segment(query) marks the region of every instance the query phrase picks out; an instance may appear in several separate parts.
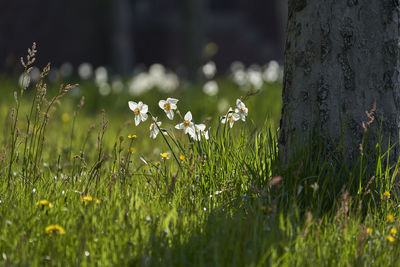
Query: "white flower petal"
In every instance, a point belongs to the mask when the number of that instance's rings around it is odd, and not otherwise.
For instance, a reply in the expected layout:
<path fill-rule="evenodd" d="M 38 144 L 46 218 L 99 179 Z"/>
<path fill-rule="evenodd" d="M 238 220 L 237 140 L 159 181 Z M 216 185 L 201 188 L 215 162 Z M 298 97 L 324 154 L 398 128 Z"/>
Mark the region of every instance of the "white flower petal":
<path fill-rule="evenodd" d="M 171 110 L 167 111 L 166 112 L 167 117 L 171 120 L 173 120 L 174 116 L 174 112 Z"/>
<path fill-rule="evenodd" d="M 159 103 L 158 102 L 160 108 L 164 110 L 164 106 L 166 102 L 165 100 L 160 100 Z"/>
<path fill-rule="evenodd" d="M 185 114 L 184 119 L 185 120 L 190 122 L 192 119 L 192 115 L 190 111 L 189 111 Z"/>
<path fill-rule="evenodd" d="M 196 130 L 200 131 L 204 131 L 206 127 L 204 124 L 197 124 L 195 125 L 196 129 Z"/>
<path fill-rule="evenodd" d="M 141 109 L 141 113 L 145 113 L 145 115 L 148 111 L 148 105 L 144 104 L 143 104 Z M 146 117 L 147 119 L 147 114 Z"/>
<path fill-rule="evenodd" d="M 176 107 L 176 105 L 179 100 L 174 98 L 167 98 L 167 103 L 168 101 L 171 105 L 175 105 Z"/>
<path fill-rule="evenodd" d="M 135 124 L 136 126 L 139 125 L 141 119 L 139 115 L 135 115 Z"/>
<path fill-rule="evenodd" d="M 139 115 L 141 117 L 141 121 L 143 121 L 143 122 L 147 120 L 148 116 L 147 114 L 143 113 Z"/>
<path fill-rule="evenodd" d="M 236 121 L 240 119 L 240 118 L 239 114 L 235 113 L 231 114 L 231 115 L 234 121 Z"/>
<path fill-rule="evenodd" d="M 130 109 L 133 111 L 137 108 L 137 103 L 133 101 L 129 101 L 128 104 Z"/>

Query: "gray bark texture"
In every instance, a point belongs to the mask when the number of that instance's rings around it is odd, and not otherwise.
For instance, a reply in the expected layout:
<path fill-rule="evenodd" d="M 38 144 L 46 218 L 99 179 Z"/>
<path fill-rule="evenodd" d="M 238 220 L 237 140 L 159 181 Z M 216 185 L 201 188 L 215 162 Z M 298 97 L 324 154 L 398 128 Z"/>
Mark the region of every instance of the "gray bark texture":
<path fill-rule="evenodd" d="M 360 152 L 360 146 L 364 133 L 362 123 L 370 120 L 365 111 L 370 111 L 376 101 L 375 121 L 367 126 L 371 148 L 378 142 L 378 134 L 381 128 L 383 149 L 387 149 L 387 143 L 395 144 L 399 142 L 400 81 L 399 70 L 399 35 L 400 17 L 399 0 L 288 0 L 288 20 L 285 52 L 282 118 L 280 128 L 279 151 L 282 162 L 287 163 L 297 145 L 310 141 L 310 134 L 324 139 L 330 151 L 342 150 L 347 161 L 351 163 Z M 399 149 L 397 144 L 392 152 L 391 156 L 399 157 Z"/>

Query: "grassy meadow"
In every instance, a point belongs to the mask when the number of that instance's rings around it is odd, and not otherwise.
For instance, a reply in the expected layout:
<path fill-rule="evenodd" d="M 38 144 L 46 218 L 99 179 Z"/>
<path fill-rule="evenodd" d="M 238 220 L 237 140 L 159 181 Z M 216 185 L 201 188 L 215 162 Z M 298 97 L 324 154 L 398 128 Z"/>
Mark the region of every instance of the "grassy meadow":
<path fill-rule="evenodd" d="M 359 164 L 350 170 L 336 157 L 325 158 L 322 146 L 303 147 L 287 168 L 283 168 L 278 157 L 277 138 L 281 106 L 281 83 L 264 83 L 259 91 L 244 92 L 226 76 L 218 78 L 219 92 L 217 96 L 209 96 L 203 93 L 200 85 L 183 84 L 171 94 L 160 93 L 156 88 L 134 98 L 125 91 L 101 96 L 94 82 L 73 78 L 46 84 L 46 69 L 42 79 L 26 87 L 18 85 L 18 78 L 0 77 L 0 122 L 0 266 L 317 266 L 400 266 L 399 213 L 394 183 L 397 173 L 394 166 L 384 165 L 386 154 L 377 154 L 373 164 L 360 153 Z M 229 123 L 221 124 L 221 117 L 233 115 L 228 110 L 237 106 L 237 99 L 241 99 L 248 109 L 246 120 L 235 120 L 232 129 Z M 207 128 L 194 138 L 174 126 L 184 123 L 189 110 L 196 124 L 204 123 Z M 135 126 L 135 110 L 129 109 L 128 100 L 148 104 L 148 118 Z M 165 112 L 159 106 L 159 101 L 169 97 L 179 99 L 173 120 L 168 119 Z M 155 139 L 149 137 L 153 116 L 162 123 Z M 347 187 L 342 186 L 342 179 L 348 181 Z M 375 176 L 365 177 L 372 170 Z M 77 83 L 77 87 L 66 85 Z"/>

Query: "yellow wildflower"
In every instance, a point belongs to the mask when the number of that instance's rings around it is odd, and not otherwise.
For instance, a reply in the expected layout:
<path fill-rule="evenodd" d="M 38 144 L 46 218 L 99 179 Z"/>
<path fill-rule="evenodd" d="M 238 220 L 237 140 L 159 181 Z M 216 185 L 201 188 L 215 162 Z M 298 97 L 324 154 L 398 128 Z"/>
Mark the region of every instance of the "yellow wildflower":
<path fill-rule="evenodd" d="M 53 225 L 50 225 L 45 228 L 45 232 L 48 234 L 56 233 L 61 234 L 65 234 L 65 229 L 59 225 L 57 224 Z"/>
<path fill-rule="evenodd" d="M 393 236 L 389 235 L 387 235 L 386 238 L 390 243 L 392 243 L 396 240 L 395 239 Z"/>
<path fill-rule="evenodd" d="M 368 228 L 366 230 L 367 234 L 371 234 L 373 231 L 374 230 L 370 227 L 366 227 Z"/>
<path fill-rule="evenodd" d="M 397 229 L 395 228 L 391 228 L 390 233 L 392 235 L 396 235 L 397 231 Z"/>
<path fill-rule="evenodd" d="M 96 198 L 94 198 L 90 196 L 85 196 L 82 198 L 82 202 L 95 202 L 96 204 L 100 203 L 100 200 Z"/>
<path fill-rule="evenodd" d="M 389 222 L 393 222 L 394 220 L 394 219 L 393 215 L 389 214 L 388 216 L 387 214 L 387 219 Z"/>
<path fill-rule="evenodd" d="M 160 154 L 163 160 L 169 159 L 170 157 L 170 153 L 169 152 L 165 152 Z"/>
<path fill-rule="evenodd" d="M 63 113 L 61 117 L 62 122 L 66 123 L 70 121 L 70 115 L 67 113 Z"/>
<path fill-rule="evenodd" d="M 130 153 L 135 153 L 136 152 L 136 148 L 132 147 L 130 147 L 129 150 Z"/>
<path fill-rule="evenodd" d="M 387 192 L 383 192 L 385 193 L 383 194 L 385 198 L 390 198 L 391 195 L 389 191 L 385 191 Z"/>
<path fill-rule="evenodd" d="M 180 157 L 179 157 L 181 161 L 184 161 L 185 160 L 185 156 L 184 155 L 180 155 Z"/>
<path fill-rule="evenodd" d="M 128 135 L 128 138 L 133 140 L 137 139 L 137 135 Z"/>
<path fill-rule="evenodd" d="M 50 208 L 54 207 L 53 206 L 53 205 L 50 201 L 46 200 L 41 200 L 37 202 L 36 205 L 37 206 L 43 206 L 41 207 L 48 206 Z"/>

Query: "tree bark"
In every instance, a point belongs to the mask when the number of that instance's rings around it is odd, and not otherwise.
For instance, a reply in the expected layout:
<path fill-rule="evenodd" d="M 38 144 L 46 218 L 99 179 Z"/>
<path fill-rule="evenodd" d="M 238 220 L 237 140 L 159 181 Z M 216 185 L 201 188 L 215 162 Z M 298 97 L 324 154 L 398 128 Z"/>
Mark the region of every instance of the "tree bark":
<path fill-rule="evenodd" d="M 372 146 L 378 142 L 379 131 L 381 131 L 383 150 L 387 149 L 389 141 L 392 145 L 399 142 L 400 81 L 399 70 L 399 29 L 400 21 L 399 0 L 382 0 L 376 1 L 354 0 L 289 0 L 287 33 L 285 51 L 282 118 L 280 128 L 279 151 L 282 162 L 286 165 L 294 152 L 296 146 L 310 141 L 310 136 L 322 138 L 330 151 L 342 150 L 347 162 L 352 163 L 360 152 L 360 145 L 365 134 L 363 122 L 368 129 L 369 141 Z M 369 119 L 364 111 L 371 110 L 376 101 L 375 121 L 367 126 Z M 395 145 L 390 157 L 397 159 L 399 155 L 399 146 Z"/>

